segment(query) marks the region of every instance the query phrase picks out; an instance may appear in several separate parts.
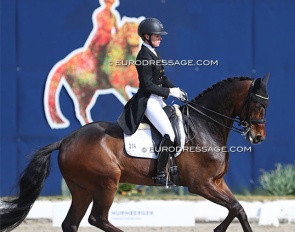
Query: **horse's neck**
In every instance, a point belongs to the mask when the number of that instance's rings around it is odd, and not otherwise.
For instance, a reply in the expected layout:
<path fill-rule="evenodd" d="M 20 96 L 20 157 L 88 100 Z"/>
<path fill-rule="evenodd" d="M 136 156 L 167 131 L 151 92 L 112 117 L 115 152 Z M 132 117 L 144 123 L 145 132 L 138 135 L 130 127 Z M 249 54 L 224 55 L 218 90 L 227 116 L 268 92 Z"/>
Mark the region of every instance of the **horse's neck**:
<path fill-rule="evenodd" d="M 194 118 L 197 123 L 199 118 L 203 119 L 200 126 L 201 127 L 207 126 L 209 131 L 213 128 L 215 129 L 211 131 L 213 137 L 216 136 L 216 132 L 220 132 L 223 136 L 223 140 L 226 141 L 230 132 L 230 128 L 231 128 L 233 124 L 233 120 L 228 118 L 235 118 L 241 113 L 245 100 L 247 97 L 250 81 L 241 81 L 237 80 L 233 82 L 226 83 L 222 86 L 216 87 L 202 96 L 193 101 L 193 103 L 196 103 L 210 110 L 203 109 L 199 109 L 208 116 L 202 116 L 198 113 L 194 114 Z M 211 111 L 217 112 L 218 113 L 209 112 Z M 210 127 L 207 125 L 211 125 Z"/>
<path fill-rule="evenodd" d="M 118 33 L 115 38 L 110 45 L 110 48 L 109 49 L 114 52 L 122 54 L 125 54 L 126 52 L 125 50 L 127 42 L 125 37 L 124 37 L 122 33 Z"/>
<path fill-rule="evenodd" d="M 251 81 L 249 80 L 234 80 L 236 81 L 225 83 L 220 86 L 216 87 L 204 94 L 205 95 L 194 100 L 196 103 L 201 105 L 209 109 L 213 110 L 230 117 L 234 117 L 241 112 L 237 109 L 241 108 L 243 103 L 247 97 L 249 88 Z"/>

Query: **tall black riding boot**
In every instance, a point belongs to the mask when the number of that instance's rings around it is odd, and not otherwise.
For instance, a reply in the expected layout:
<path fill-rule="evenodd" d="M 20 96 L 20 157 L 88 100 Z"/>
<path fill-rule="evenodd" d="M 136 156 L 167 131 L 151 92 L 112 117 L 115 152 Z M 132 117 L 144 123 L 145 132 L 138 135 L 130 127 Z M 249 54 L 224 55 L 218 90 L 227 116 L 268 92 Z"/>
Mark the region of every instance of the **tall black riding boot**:
<path fill-rule="evenodd" d="M 170 154 L 169 149 L 173 144 L 174 143 L 170 140 L 170 136 L 167 134 L 165 134 L 160 144 L 159 149 L 159 153 L 157 167 L 157 174 L 155 178 L 155 183 L 161 185 L 165 186 L 168 185 L 168 186 L 175 185 L 171 182 L 169 180 L 167 184 L 166 182 L 166 166 L 168 161 L 169 155 Z"/>

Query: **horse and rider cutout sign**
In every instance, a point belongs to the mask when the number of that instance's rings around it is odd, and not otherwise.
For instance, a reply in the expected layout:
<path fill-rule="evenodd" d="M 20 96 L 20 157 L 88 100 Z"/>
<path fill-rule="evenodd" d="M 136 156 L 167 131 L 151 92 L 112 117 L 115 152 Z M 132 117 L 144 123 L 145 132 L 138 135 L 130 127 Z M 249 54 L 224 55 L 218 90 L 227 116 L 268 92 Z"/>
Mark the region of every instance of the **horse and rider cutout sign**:
<path fill-rule="evenodd" d="M 93 28 L 83 47 L 77 49 L 73 51 L 64 58 L 55 64 L 49 73 L 46 82 L 44 94 L 44 108 L 47 121 L 49 126 L 53 129 L 69 128 L 70 122 L 63 114 L 59 102 L 61 89 L 64 87 L 74 103 L 76 117 L 82 126 L 93 121 L 91 114 L 91 110 L 95 104 L 99 95 L 112 94 L 124 105 L 131 98 L 133 93 L 137 90 L 139 84 L 135 64 L 124 65 L 129 61 L 135 59 L 141 45 L 141 40 L 137 33 L 138 24 L 145 18 L 125 17 L 121 18 L 120 14 L 115 8 L 120 5 L 118 0 L 100 0 L 101 6 L 94 11 L 92 16 Z"/>

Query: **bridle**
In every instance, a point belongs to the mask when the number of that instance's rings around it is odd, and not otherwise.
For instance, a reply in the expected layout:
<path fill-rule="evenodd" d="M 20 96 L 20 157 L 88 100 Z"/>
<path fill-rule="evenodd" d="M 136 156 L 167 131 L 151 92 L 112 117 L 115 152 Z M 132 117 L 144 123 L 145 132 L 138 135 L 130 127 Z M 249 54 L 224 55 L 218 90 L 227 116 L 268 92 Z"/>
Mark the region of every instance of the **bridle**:
<path fill-rule="evenodd" d="M 266 119 L 265 117 L 261 119 L 252 119 L 251 116 L 250 107 L 250 103 L 253 102 L 260 103 L 266 110 L 266 108 L 268 104 L 268 96 L 266 97 L 260 95 L 254 92 L 253 91 L 256 79 L 254 80 L 253 80 L 249 88 L 248 94 L 243 106 L 241 112 L 244 110 L 245 104 L 247 108 L 244 115 L 245 120 L 242 120 L 242 122 L 244 122 L 250 125 L 250 129 L 251 128 L 251 124 L 264 124 L 266 123 Z M 248 119 L 250 120 L 246 121 Z"/>
<path fill-rule="evenodd" d="M 184 121 L 186 125 L 185 126 L 188 139 L 191 140 L 193 139 L 189 137 L 189 133 L 190 123 L 194 124 L 190 117 L 189 110 L 190 108 L 214 122 L 243 136 L 245 136 L 251 129 L 251 124 L 265 124 L 267 118 L 257 119 L 252 119 L 251 116 L 252 112 L 250 112 L 250 103 L 255 102 L 260 103 L 265 108 L 267 107 L 268 97 L 264 97 L 257 94 L 253 91 L 256 79 L 252 81 L 252 82 L 249 88 L 247 96 L 243 104 L 240 115 L 246 107 L 243 120 L 229 117 L 225 115 L 193 102 L 190 102 L 186 99 L 182 101 L 185 103 L 183 115 L 186 115 L 186 119 Z M 234 126 L 230 127 L 219 121 L 213 118 L 206 113 L 201 110 L 203 110 L 212 113 L 219 116 L 231 120 L 232 122 L 236 122 L 243 128 L 238 128 Z"/>

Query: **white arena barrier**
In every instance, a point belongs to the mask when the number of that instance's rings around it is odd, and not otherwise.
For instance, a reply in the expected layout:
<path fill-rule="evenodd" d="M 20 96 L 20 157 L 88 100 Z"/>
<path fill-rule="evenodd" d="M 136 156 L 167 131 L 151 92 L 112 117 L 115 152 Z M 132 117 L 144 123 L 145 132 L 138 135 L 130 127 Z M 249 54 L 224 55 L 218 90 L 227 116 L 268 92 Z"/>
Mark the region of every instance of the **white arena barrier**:
<path fill-rule="evenodd" d="M 110 222 L 117 226 L 126 227 L 193 227 L 196 221 L 210 222 L 211 221 L 221 221 L 227 216 L 228 212 L 225 208 L 206 200 L 202 201 L 158 200 L 144 200 L 142 201 L 134 201 L 114 202 L 109 213 L 109 218 Z M 246 212 L 249 220 L 255 219 L 261 225 L 268 225 L 279 226 L 280 221 L 286 223 L 295 223 L 295 200 L 276 200 L 278 201 L 252 202 L 240 201 Z M 70 206 L 70 201 L 40 201 L 35 202 L 27 218 L 30 219 L 47 219 L 52 220 L 54 227 L 60 227 L 65 217 Z M 91 204 L 81 223 L 82 227 L 90 226 L 88 222 L 88 217 L 92 206 Z"/>

